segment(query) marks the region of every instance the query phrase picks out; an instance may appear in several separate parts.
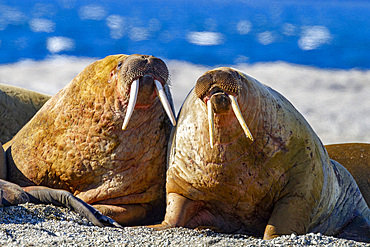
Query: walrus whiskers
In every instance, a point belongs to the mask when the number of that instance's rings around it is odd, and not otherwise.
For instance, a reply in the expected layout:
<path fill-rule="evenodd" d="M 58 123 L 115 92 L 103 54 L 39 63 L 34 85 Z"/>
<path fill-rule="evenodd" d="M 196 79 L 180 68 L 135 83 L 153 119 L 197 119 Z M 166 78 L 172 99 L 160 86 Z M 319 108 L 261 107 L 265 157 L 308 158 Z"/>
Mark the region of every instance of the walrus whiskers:
<path fill-rule="evenodd" d="M 214 140 L 214 114 L 211 102 L 209 99 L 207 102 L 208 115 L 209 129 L 210 140 L 210 144 L 211 148 L 213 148 Z"/>
<path fill-rule="evenodd" d="M 241 113 L 240 108 L 235 97 L 233 95 L 229 95 L 229 97 L 231 100 L 231 102 L 232 108 L 238 120 L 246 135 L 252 142 L 254 139 L 243 117 Z"/>
<path fill-rule="evenodd" d="M 130 96 L 125 118 L 122 127 L 122 131 L 123 129 L 124 131 L 127 126 L 133 112 L 136 102 L 139 86 L 139 80 L 136 80 L 132 82 L 130 90 Z M 177 125 L 176 124 L 176 120 L 173 112 L 169 102 L 167 98 L 163 88 L 161 84 L 158 80 L 154 80 L 155 84 L 155 88 L 159 98 L 173 126 Z"/>
<path fill-rule="evenodd" d="M 125 118 L 122 126 L 122 130 L 126 130 L 125 129 L 127 126 L 133 112 L 135 106 L 138 93 L 139 85 L 139 80 L 137 79 L 132 82 L 130 90 L 130 96 L 129 101 L 126 112 Z"/>
<path fill-rule="evenodd" d="M 154 80 L 156 88 L 157 93 L 162 104 L 173 126 L 177 125 L 176 124 L 176 120 L 174 114 L 170 105 L 167 98 L 161 83 L 158 80 Z"/>

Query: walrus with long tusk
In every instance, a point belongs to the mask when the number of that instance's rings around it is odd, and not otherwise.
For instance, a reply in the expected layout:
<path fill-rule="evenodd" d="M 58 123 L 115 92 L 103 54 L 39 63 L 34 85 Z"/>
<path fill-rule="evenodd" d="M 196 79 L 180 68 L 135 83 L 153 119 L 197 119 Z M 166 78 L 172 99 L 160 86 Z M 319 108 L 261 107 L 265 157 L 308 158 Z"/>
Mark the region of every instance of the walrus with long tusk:
<path fill-rule="evenodd" d="M 22 187 L 13 187 L 14 191 L 8 189 L 12 185 L 7 182 L 0 184 L 4 201 L 6 195 L 16 203 L 14 196 L 22 197 L 26 191 L 26 196 L 35 197 L 43 202 L 54 201 L 69 205 L 71 198 L 91 204 L 104 215 L 110 217 L 122 225 L 137 225 L 151 223 L 163 219 L 165 204 L 165 178 L 167 145 L 172 124 L 177 124 L 173 112 L 173 105 L 168 83 L 168 69 L 164 62 L 156 57 L 137 54 L 133 55 L 114 55 L 95 62 L 88 66 L 63 89 L 49 100 L 37 113 L 16 135 L 11 141 L 4 145 L 6 152 L 6 163 L 1 168 L 7 175 L 5 179 Z M 66 196 L 60 196 L 60 190 L 55 189 L 62 189 L 73 194 Z M 77 211 L 84 207 L 77 205 Z M 103 223 L 108 219 L 103 218 Z"/>
<path fill-rule="evenodd" d="M 167 205 L 165 218 L 162 224 L 153 226 L 158 229 L 178 226 L 191 228 L 208 227 L 227 233 L 243 233 L 268 239 L 287 234 L 303 234 L 311 232 L 368 242 L 370 241 L 370 211 L 354 180 L 347 170 L 337 162 L 330 160 L 326 151 L 320 140 L 299 112 L 281 94 L 238 71 L 230 68 L 219 68 L 207 72 L 199 78 L 194 89 L 190 93 L 182 106 L 170 148 L 166 187 L 167 193 Z"/>

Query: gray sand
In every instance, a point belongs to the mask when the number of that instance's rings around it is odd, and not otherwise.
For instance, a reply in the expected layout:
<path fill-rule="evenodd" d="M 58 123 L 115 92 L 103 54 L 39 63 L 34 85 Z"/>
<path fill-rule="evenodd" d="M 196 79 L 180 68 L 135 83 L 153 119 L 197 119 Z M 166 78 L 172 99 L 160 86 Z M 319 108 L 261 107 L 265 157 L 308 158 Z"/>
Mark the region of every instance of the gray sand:
<path fill-rule="evenodd" d="M 338 246 L 370 246 L 370 244 L 361 243 L 314 234 L 299 236 L 291 235 L 278 238 L 271 241 L 265 241 L 244 235 L 236 235 L 218 234 L 208 230 L 201 231 L 178 228 L 162 231 L 156 231 L 142 227 L 120 229 L 95 227 L 79 216 L 65 209 L 52 206 L 25 204 L 19 206 L 0 208 L 0 246 L 157 246 L 305 246 L 309 245 Z M 308 121 L 325 144 L 344 142 L 370 142 L 370 71 L 348 70 L 324 70 L 281 63 L 272 63 L 268 64 L 244 65 L 233 66 L 254 77 L 278 91 L 288 98 Z M 0 83 L 18 86 L 49 94 L 54 94 L 62 88 L 94 59 L 89 58 L 83 59 L 57 57 L 52 59 L 39 62 L 28 61 L 19 63 L 0 66 Z M 196 79 L 210 68 L 177 61 L 167 61 L 171 75 L 172 87 L 176 110 L 180 108 L 182 102 L 191 88 L 195 85 Z"/>
<path fill-rule="evenodd" d="M 157 231 L 144 227 L 128 227 L 121 229 L 106 227 L 97 227 L 92 225 L 78 215 L 65 209 L 48 205 L 42 205 L 25 204 L 0 209 L 0 245 L 3 246 L 305 246 L 309 245 L 316 246 L 369 246 L 369 244 L 323 236 L 320 234 L 309 234 L 300 236 L 292 235 L 284 236 L 268 241 L 239 234 L 221 234 L 215 233 L 210 230 L 193 230 L 182 228 L 177 228 L 161 231 Z"/>

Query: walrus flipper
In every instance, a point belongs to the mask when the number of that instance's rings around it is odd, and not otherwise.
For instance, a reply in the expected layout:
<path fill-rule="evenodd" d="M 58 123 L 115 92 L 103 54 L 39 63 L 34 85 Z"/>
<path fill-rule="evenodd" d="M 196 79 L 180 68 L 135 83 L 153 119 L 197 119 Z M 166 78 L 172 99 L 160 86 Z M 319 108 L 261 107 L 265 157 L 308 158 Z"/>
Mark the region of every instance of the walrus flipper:
<path fill-rule="evenodd" d="M 22 204 L 30 201 L 28 194 L 18 185 L 1 179 L 0 179 L 0 207 Z"/>
<path fill-rule="evenodd" d="M 100 226 L 104 226 L 121 227 L 119 224 L 110 218 L 101 214 L 100 212 L 90 205 L 84 202 L 67 191 L 52 189 L 46 187 L 38 186 L 32 186 L 23 188 L 16 184 L 0 179 L 0 207 L 16 205 L 26 203 L 28 202 L 38 204 L 52 204 L 58 206 L 64 206 L 86 218 L 95 225 Z"/>
<path fill-rule="evenodd" d="M 342 230 L 336 237 L 341 238 L 349 239 L 362 242 L 369 242 L 370 238 L 370 216 L 369 212 L 362 212 L 362 213 L 358 215 L 345 227 Z"/>
<path fill-rule="evenodd" d="M 29 202 L 37 204 L 48 204 L 50 203 L 57 206 L 63 206 L 77 213 L 86 218 L 96 226 L 109 226 L 122 228 L 119 224 L 112 219 L 102 214 L 96 209 L 90 205 L 86 203 L 69 192 L 62 190 L 53 189 L 41 186 L 31 186 L 23 188 L 27 193 L 29 197 Z"/>
<path fill-rule="evenodd" d="M 355 180 L 369 208 L 370 208 L 370 143 L 343 143 L 339 144 L 333 144 L 325 146 L 330 158 L 338 162 L 348 170 Z"/>

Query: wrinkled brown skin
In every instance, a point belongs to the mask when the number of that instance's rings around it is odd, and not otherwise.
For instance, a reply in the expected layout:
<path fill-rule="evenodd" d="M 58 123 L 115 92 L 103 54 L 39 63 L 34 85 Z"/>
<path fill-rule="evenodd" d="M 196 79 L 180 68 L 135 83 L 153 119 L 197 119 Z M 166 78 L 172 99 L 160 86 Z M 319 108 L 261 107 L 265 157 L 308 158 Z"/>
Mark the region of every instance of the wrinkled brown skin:
<path fill-rule="evenodd" d="M 17 134 L 6 146 L 6 155 L 8 166 L 8 181 L 13 182 L 23 187 L 30 186 L 42 186 L 69 191 L 77 197 L 90 204 L 107 216 L 112 218 L 122 225 L 137 225 L 153 223 L 163 218 L 165 205 L 164 192 L 167 146 L 171 125 L 156 94 L 153 84 L 153 79 L 158 79 L 166 90 L 168 98 L 172 101 L 167 82 L 168 72 L 166 65 L 161 60 L 151 56 L 133 55 L 112 55 L 90 65 L 62 90 L 48 101 L 38 113 Z M 141 77 L 138 97 L 134 111 L 126 129 L 122 131 L 122 125 L 128 103 L 131 81 Z M 151 75 L 152 81 L 143 80 L 143 75 Z"/>
<path fill-rule="evenodd" d="M 346 168 L 351 174 L 354 178 L 369 208 L 370 206 L 370 143 L 344 143 L 342 144 L 338 144 L 324 145 L 328 153 L 330 158 L 338 162 Z"/>
<path fill-rule="evenodd" d="M 338 163 L 330 160 L 320 140 L 299 112 L 279 93 L 246 75 L 229 68 L 219 68 L 205 73 L 198 81 L 207 80 L 213 81 L 204 98 L 198 98 L 192 89 L 180 111 L 170 150 L 166 184 L 167 196 L 167 205 L 165 219 L 162 224 L 153 226 L 157 229 L 179 226 L 188 228 L 207 227 L 226 233 L 243 233 L 268 239 L 287 234 L 304 234 L 310 232 L 319 232 L 323 234 L 364 241 L 370 241 L 369 209 L 351 175 Z M 254 138 L 253 142 L 247 138 L 230 107 L 230 103 L 214 96 L 218 94 L 234 94 L 226 90 L 219 89 L 224 82 L 231 80 L 238 84 L 240 90 L 235 94 L 245 120 Z M 206 99 L 209 97 L 215 110 L 215 141 L 213 150 L 210 146 Z"/>
<path fill-rule="evenodd" d="M 45 102 L 51 98 L 51 96 L 44 94 L 21 88 L 8 85 L 0 84 L 0 114 L 1 118 L 0 125 L 0 142 L 5 143 L 9 141 L 35 114 L 45 103 Z"/>

